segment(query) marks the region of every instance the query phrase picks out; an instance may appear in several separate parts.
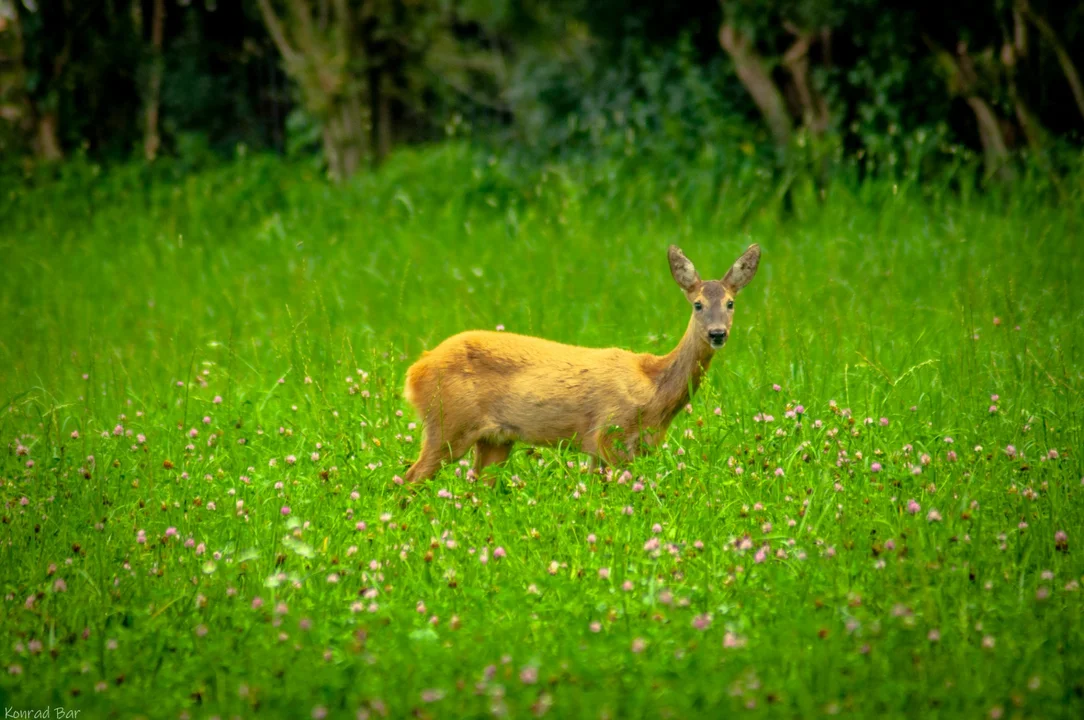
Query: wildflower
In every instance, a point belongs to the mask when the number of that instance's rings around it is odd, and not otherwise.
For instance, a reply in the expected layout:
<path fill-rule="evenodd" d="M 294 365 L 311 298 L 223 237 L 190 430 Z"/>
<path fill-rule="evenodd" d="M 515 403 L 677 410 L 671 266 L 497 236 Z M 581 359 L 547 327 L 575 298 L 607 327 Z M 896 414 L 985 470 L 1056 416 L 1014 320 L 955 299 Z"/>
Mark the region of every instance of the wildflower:
<path fill-rule="evenodd" d="M 421 692 L 421 698 L 424 703 L 432 703 L 440 701 L 444 696 L 444 692 L 439 689 L 426 689 Z"/>
<path fill-rule="evenodd" d="M 942 518 L 941 514 L 935 509 L 931 509 L 927 515 L 927 521 L 931 523 L 936 522 L 941 522 Z"/>
<path fill-rule="evenodd" d="M 905 605 L 901 604 L 895 604 L 892 610 L 892 615 L 895 617 L 908 617 L 913 615 L 913 610 Z"/>
<path fill-rule="evenodd" d="M 928 641 L 932 643 L 936 643 L 940 641 L 941 636 L 939 630 L 935 628 L 929 631 L 927 637 Z"/>
<path fill-rule="evenodd" d="M 647 643 L 644 639 L 638 637 L 633 640 L 631 644 L 631 649 L 633 653 L 639 653 L 643 652 L 646 648 Z"/>
<path fill-rule="evenodd" d="M 772 389 L 776 392 L 780 392 L 782 388 L 779 384 L 773 384 Z"/>
<path fill-rule="evenodd" d="M 288 516 L 291 512 L 291 508 L 288 506 L 282 506 L 281 510 L 280 511 L 283 516 Z"/>
<path fill-rule="evenodd" d="M 599 633 L 602 628 L 601 623 L 595 621 L 590 624 L 589 628 L 592 633 Z"/>
<path fill-rule="evenodd" d="M 888 426 L 890 421 L 887 417 L 881 417 L 879 422 L 882 427 Z"/>
<path fill-rule="evenodd" d="M 878 462 L 873 462 L 870 467 L 872 473 L 879 473 L 882 469 L 882 465 Z"/>
<path fill-rule="evenodd" d="M 694 617 L 691 625 L 698 630 L 703 631 L 710 627 L 712 620 L 711 614 L 702 614 Z"/>
<path fill-rule="evenodd" d="M 907 505 L 907 512 L 913 515 L 918 513 L 922 509 L 918 502 L 913 499 L 909 499 Z"/>
<path fill-rule="evenodd" d="M 742 648 L 746 643 L 746 639 L 730 631 L 728 631 L 724 634 L 723 647 L 729 649 Z"/>
<path fill-rule="evenodd" d="M 1014 458 L 1017 453 L 1016 448 L 1010 444 L 1006 446 L 1005 451 L 1006 455 L 1010 458 Z"/>
<path fill-rule="evenodd" d="M 498 547 L 494 549 L 493 554 L 494 558 L 499 559 L 506 557 L 506 552 L 503 547 L 498 546 Z"/>
<path fill-rule="evenodd" d="M 1067 533 L 1063 530 L 1057 530 L 1054 537 L 1056 550 L 1063 552 L 1068 552 L 1068 538 Z"/>
<path fill-rule="evenodd" d="M 522 669 L 520 673 L 520 679 L 523 684 L 535 684 L 538 679 L 538 669 L 533 666 L 527 666 Z"/>
<path fill-rule="evenodd" d="M 982 640 L 982 647 L 985 649 L 992 649 L 995 647 L 996 641 L 994 637 L 990 635 L 985 635 Z"/>
<path fill-rule="evenodd" d="M 285 461 L 288 465 L 292 465 L 296 463 L 296 456 L 291 454 L 286 456 Z"/>
<path fill-rule="evenodd" d="M 774 472 L 775 477 L 783 477 L 785 473 L 784 472 L 783 468 L 779 467 L 777 467 Z"/>
<path fill-rule="evenodd" d="M 610 576 L 610 571 L 608 567 L 603 567 L 598 569 L 598 575 L 600 579 L 608 579 Z"/>

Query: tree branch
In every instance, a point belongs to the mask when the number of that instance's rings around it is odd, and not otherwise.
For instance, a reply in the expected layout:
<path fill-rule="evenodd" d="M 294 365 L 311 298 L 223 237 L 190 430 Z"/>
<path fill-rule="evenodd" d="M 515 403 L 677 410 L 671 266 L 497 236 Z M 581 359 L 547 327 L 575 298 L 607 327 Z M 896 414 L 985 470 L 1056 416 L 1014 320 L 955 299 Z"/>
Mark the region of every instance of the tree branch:
<path fill-rule="evenodd" d="M 270 0 L 257 0 L 265 24 L 272 39 L 288 65 L 296 63 L 298 56 L 297 52 L 290 46 L 280 21 L 270 4 Z"/>
<path fill-rule="evenodd" d="M 1044 18 L 1032 11 L 1026 3 L 1021 3 L 1022 11 L 1053 47 L 1055 53 L 1067 82 L 1069 83 L 1078 110 L 1084 118 L 1084 87 L 1070 55 L 1061 43 L 1054 30 Z"/>
<path fill-rule="evenodd" d="M 728 22 L 724 22 L 719 29 L 719 41 L 721 46 L 732 58 L 739 78 L 750 94 L 766 121 L 777 146 L 784 147 L 789 143 L 792 130 L 792 124 L 782 95 L 760 57 L 751 47 L 751 40 Z"/>

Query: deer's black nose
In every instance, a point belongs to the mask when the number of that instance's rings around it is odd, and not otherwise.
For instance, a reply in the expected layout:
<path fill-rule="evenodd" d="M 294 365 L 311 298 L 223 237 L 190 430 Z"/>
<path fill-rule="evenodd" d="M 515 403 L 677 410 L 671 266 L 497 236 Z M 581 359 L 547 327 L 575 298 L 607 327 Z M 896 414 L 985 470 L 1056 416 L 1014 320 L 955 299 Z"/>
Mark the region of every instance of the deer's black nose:
<path fill-rule="evenodd" d="M 726 339 L 728 334 L 726 330 L 712 330 L 708 332 L 710 341 L 714 344 L 722 344 Z"/>

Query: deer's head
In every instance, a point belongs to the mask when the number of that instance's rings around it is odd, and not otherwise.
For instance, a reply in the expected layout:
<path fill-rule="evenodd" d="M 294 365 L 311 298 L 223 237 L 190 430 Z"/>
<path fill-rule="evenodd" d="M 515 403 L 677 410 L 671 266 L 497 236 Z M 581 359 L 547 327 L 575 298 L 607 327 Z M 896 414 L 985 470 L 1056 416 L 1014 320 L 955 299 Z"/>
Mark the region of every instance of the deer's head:
<path fill-rule="evenodd" d="M 684 292 L 693 309 L 693 317 L 700 337 L 713 349 L 721 349 L 729 336 L 733 320 L 735 297 L 752 279 L 756 273 L 760 258 L 760 247 L 754 243 L 741 255 L 721 280 L 702 281 L 693 264 L 678 247 L 671 245 L 668 253 L 671 272 L 674 279 Z"/>

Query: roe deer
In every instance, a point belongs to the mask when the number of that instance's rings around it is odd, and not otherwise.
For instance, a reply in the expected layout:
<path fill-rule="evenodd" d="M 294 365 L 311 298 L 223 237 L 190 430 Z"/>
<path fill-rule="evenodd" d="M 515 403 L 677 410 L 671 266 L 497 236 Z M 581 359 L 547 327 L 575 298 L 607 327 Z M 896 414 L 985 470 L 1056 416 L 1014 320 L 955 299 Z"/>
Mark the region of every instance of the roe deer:
<path fill-rule="evenodd" d="M 697 388 L 716 351 L 724 345 L 732 328 L 734 296 L 752 280 L 759 265 L 760 247 L 754 243 L 741 255 L 722 280 L 702 281 L 694 267 L 677 246 L 669 246 L 670 271 L 694 310 L 678 347 L 665 356 L 635 353 L 616 348 L 600 349 L 566 345 L 543 339 L 501 332 L 470 331 L 451 336 L 408 368 L 404 394 L 425 423 L 420 456 L 406 474 L 406 481 L 415 482 L 430 478 L 444 462 L 458 460 L 474 445 L 474 474 L 480 477 L 484 467 L 506 460 L 515 441 L 544 446 L 567 442 L 592 456 L 592 469 L 599 459 L 606 463 L 631 459 L 641 446 L 652 447 L 662 439 L 671 422 Z"/>

